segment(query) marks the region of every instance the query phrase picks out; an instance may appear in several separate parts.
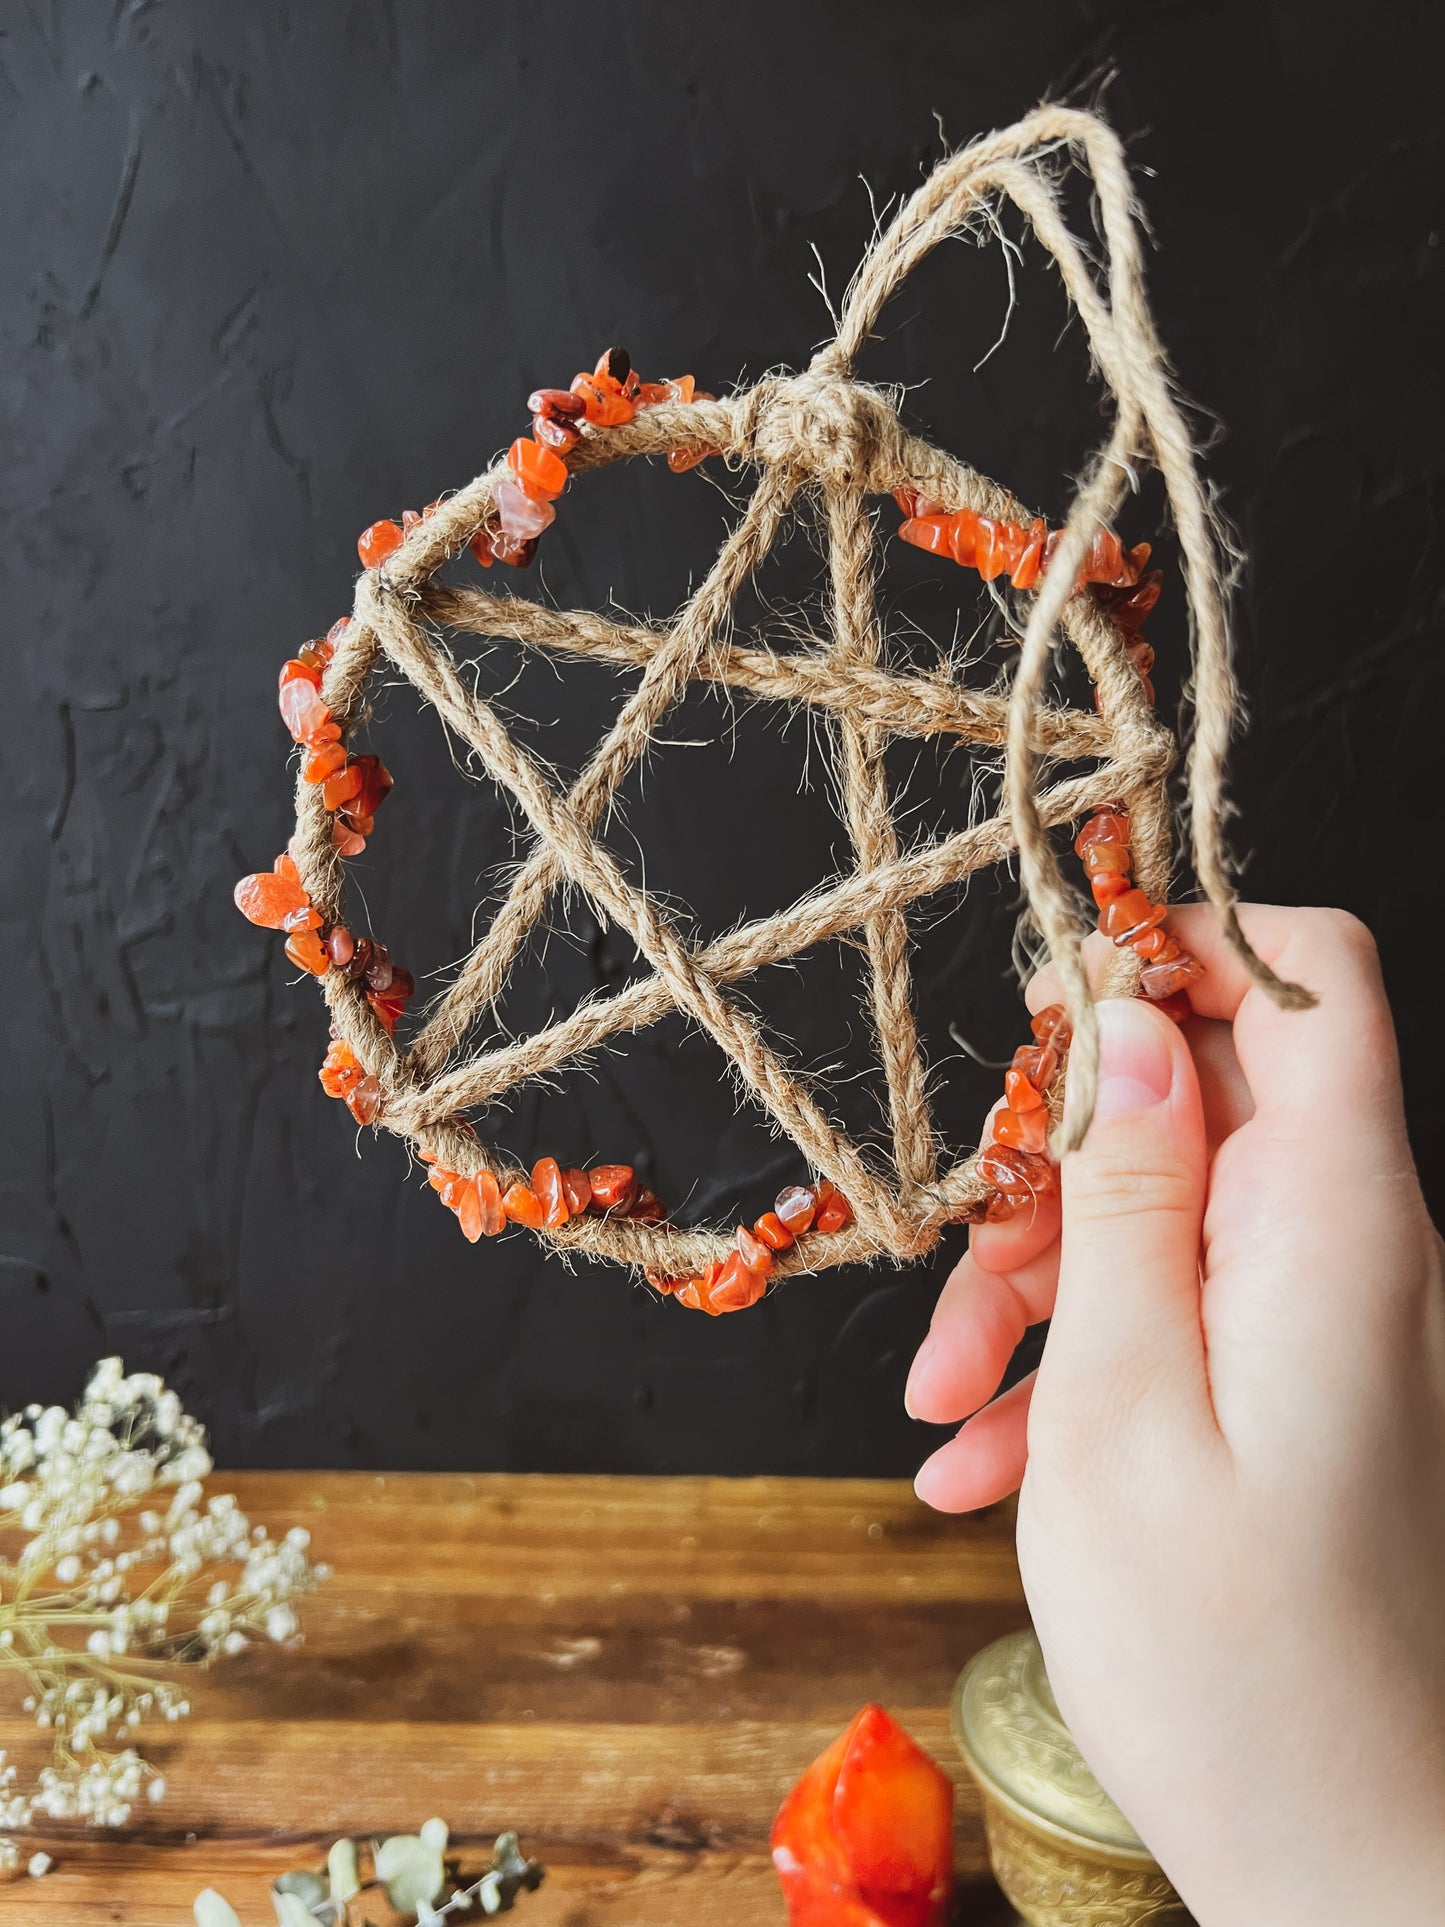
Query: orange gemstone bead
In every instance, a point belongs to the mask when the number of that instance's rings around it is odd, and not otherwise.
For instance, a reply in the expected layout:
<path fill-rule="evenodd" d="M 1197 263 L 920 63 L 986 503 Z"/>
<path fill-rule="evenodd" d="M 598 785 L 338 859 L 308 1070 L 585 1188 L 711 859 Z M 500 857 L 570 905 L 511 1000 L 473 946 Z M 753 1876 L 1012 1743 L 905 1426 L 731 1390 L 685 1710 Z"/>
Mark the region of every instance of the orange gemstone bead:
<path fill-rule="evenodd" d="M 1074 847 L 1077 855 L 1084 859 L 1091 846 L 1098 843 L 1129 845 L 1130 827 L 1128 816 L 1112 809 L 1099 809 L 1083 826 L 1076 837 Z"/>
<path fill-rule="evenodd" d="M 1157 925 L 1132 941 L 1130 946 L 1141 959 L 1147 961 L 1169 961 L 1180 953 L 1178 945 L 1161 925 Z"/>
<path fill-rule="evenodd" d="M 359 827 L 358 818 L 372 818 L 394 785 L 394 780 L 390 772 L 378 756 L 368 754 L 354 758 L 351 766 L 357 773 L 359 785 L 355 794 L 347 804 L 346 815 L 351 822 Z"/>
<path fill-rule="evenodd" d="M 380 1110 L 381 1086 L 375 1077 L 365 1074 L 346 1095 L 345 1100 L 348 1109 L 356 1122 L 364 1126 L 371 1125 Z"/>
<path fill-rule="evenodd" d="M 636 1195 L 636 1181 L 632 1167 L 616 1164 L 604 1164 L 590 1169 L 587 1174 L 593 1204 L 602 1210 L 625 1210 Z"/>
<path fill-rule="evenodd" d="M 993 1144 L 977 1158 L 975 1169 L 981 1178 L 1006 1196 L 1021 1199 L 1036 1199 L 1051 1194 L 1057 1187 L 1057 1174 L 1047 1158 L 1015 1147 Z"/>
<path fill-rule="evenodd" d="M 717 1313 L 747 1309 L 764 1295 L 767 1281 L 762 1274 L 747 1267 L 739 1254 L 735 1252 L 726 1259 L 716 1280 L 708 1289 L 707 1296 L 711 1308 Z"/>
<path fill-rule="evenodd" d="M 569 390 L 551 389 L 540 389 L 530 393 L 526 404 L 527 412 L 534 416 L 542 416 L 548 419 L 573 419 L 583 414 L 583 404 L 579 396 Z"/>
<path fill-rule="evenodd" d="M 1031 1030 L 1040 1045 L 1056 1044 L 1059 1049 L 1066 1049 L 1071 1036 L 1071 1028 L 1066 1006 L 1058 1003 L 1046 1007 L 1031 1019 Z"/>
<path fill-rule="evenodd" d="M 664 1221 L 666 1217 L 666 1205 L 648 1188 L 639 1188 L 633 1201 L 627 1208 L 625 1214 L 630 1221 L 646 1224 L 656 1224 Z"/>
<path fill-rule="evenodd" d="M 621 425 L 633 419 L 635 408 L 633 402 L 622 394 L 620 384 L 609 386 L 607 377 L 579 374 L 572 383 L 572 392 L 582 401 L 587 421 L 598 426 L 610 426 Z"/>
<path fill-rule="evenodd" d="M 362 778 L 355 765 L 349 763 L 344 767 L 334 771 L 325 778 L 321 786 L 323 804 L 329 810 L 336 810 L 357 796 L 361 788 Z"/>
<path fill-rule="evenodd" d="M 1094 876 L 1091 880 L 1091 890 L 1096 905 L 1102 909 L 1106 904 L 1129 891 L 1133 885 L 1129 876 L 1106 872 Z"/>
<path fill-rule="evenodd" d="M 818 1200 L 813 1190 L 805 1186 L 787 1187 L 777 1195 L 774 1208 L 776 1216 L 795 1237 L 801 1236 L 813 1224 L 818 1206 Z"/>
<path fill-rule="evenodd" d="M 753 1228 L 755 1235 L 775 1252 L 785 1251 L 794 1243 L 794 1235 L 775 1212 L 765 1212 L 755 1223 Z"/>
<path fill-rule="evenodd" d="M 549 1228 L 557 1228 L 568 1223 L 571 1213 L 565 1191 L 561 1169 L 555 1159 L 546 1157 L 537 1161 L 532 1168 L 532 1185 L 541 1203 L 544 1224 Z"/>
<path fill-rule="evenodd" d="M 493 564 L 492 540 L 486 529 L 477 531 L 470 539 L 467 546 L 475 558 L 483 568 L 491 568 Z"/>
<path fill-rule="evenodd" d="M 311 749 L 302 762 L 302 776 L 306 782 L 313 785 L 323 783 L 331 776 L 345 767 L 348 753 L 339 741 L 331 741 Z"/>
<path fill-rule="evenodd" d="M 507 1219 L 531 1229 L 540 1229 L 544 1223 L 545 1209 L 542 1201 L 531 1187 L 519 1181 L 509 1186 L 501 1199 L 502 1207 Z"/>
<path fill-rule="evenodd" d="M 765 1277 L 771 1272 L 773 1265 L 773 1253 L 770 1247 L 746 1226 L 738 1225 L 736 1233 L 736 1246 L 738 1254 L 747 1268 Z"/>
<path fill-rule="evenodd" d="M 1041 1093 L 1045 1092 L 1058 1066 L 1058 1052 L 1051 1046 L 1036 1045 L 1021 1047 L 1015 1051 L 1011 1064 L 1011 1071 L 1021 1075 Z"/>
<path fill-rule="evenodd" d="M 952 556 L 952 544 L 953 528 L 951 518 L 939 515 L 913 517 L 905 520 L 899 531 L 901 539 L 928 552 Z"/>
<path fill-rule="evenodd" d="M 248 920 L 260 926 L 290 932 L 318 927 L 322 919 L 312 906 L 290 857 L 283 854 L 272 873 L 260 873 L 241 878 L 232 894 L 237 907 Z"/>
<path fill-rule="evenodd" d="M 1049 1116 L 1046 1108 L 1042 1106 L 1020 1112 L 1008 1109 L 996 1113 L 993 1122 L 994 1144 L 1016 1148 L 1030 1153 L 1042 1153 L 1046 1148 L 1049 1129 Z"/>
<path fill-rule="evenodd" d="M 542 446 L 530 438 L 517 438 L 509 450 L 507 460 L 520 487 L 529 495 L 549 502 L 565 489 L 568 476 L 566 466 L 554 450 Z"/>
<path fill-rule="evenodd" d="M 1029 1077 L 1021 1070 L 1010 1068 L 1005 1075 L 1005 1098 L 1008 1108 L 1015 1113 L 1024 1113 L 1042 1109 L 1045 1104 L 1044 1096 Z"/>
<path fill-rule="evenodd" d="M 1145 893 L 1135 887 L 1104 905 L 1100 920 L 1100 929 L 1117 945 L 1124 945 L 1161 922 L 1168 912 L 1165 907 L 1151 905 Z"/>
<path fill-rule="evenodd" d="M 396 521 L 383 520 L 370 525 L 358 539 L 358 553 L 363 567 L 369 569 L 377 567 L 399 548 L 404 538 L 404 531 Z"/>
<path fill-rule="evenodd" d="M 565 1200 L 571 1214 L 579 1215 L 588 1211 L 592 1204 L 591 1186 L 586 1172 L 573 1166 L 564 1169 L 561 1173 Z"/>
<path fill-rule="evenodd" d="M 1035 587 L 1040 579 L 1044 546 L 1047 534 L 1046 526 L 1042 519 L 1036 518 L 1030 526 L 1026 538 L 1012 572 L 1012 580 L 1019 590 L 1029 590 Z"/>
<path fill-rule="evenodd" d="M 1105 874 L 1127 876 L 1131 873 L 1132 861 L 1129 845 L 1123 842 L 1095 841 L 1087 845 L 1083 853 L 1086 873 L 1092 878 Z"/>
<path fill-rule="evenodd" d="M 670 450 L 667 455 L 667 461 L 670 471 L 674 473 L 687 472 L 704 461 L 720 453 L 717 447 L 705 443 L 691 448 L 678 448 Z"/>
<path fill-rule="evenodd" d="M 288 937 L 285 947 L 285 954 L 294 964 L 316 976 L 324 976 L 332 965 L 324 945 L 313 927 L 294 930 Z"/>
<path fill-rule="evenodd" d="M 854 1214 L 850 1202 L 841 1190 L 834 1187 L 826 1198 L 821 1201 L 814 1223 L 814 1229 L 821 1233 L 833 1233 L 844 1228 L 853 1221 Z"/>
<path fill-rule="evenodd" d="M 278 690 L 278 708 L 289 732 L 297 743 L 303 742 L 331 721 L 331 713 L 319 695 L 320 675 L 295 659 L 289 659 L 282 667 Z"/>
<path fill-rule="evenodd" d="M 482 1235 L 490 1237 L 499 1235 L 506 1225 L 506 1215 L 503 1209 L 499 1184 L 494 1174 L 486 1170 L 477 1173 L 475 1181 Z"/>
<path fill-rule="evenodd" d="M 442 1191 L 443 1200 L 454 1211 L 464 1236 L 474 1244 L 483 1234 L 483 1210 L 477 1178 L 464 1178 L 457 1181 Z"/>
<path fill-rule="evenodd" d="M 572 421 L 537 414 L 532 419 L 532 436 L 534 441 L 544 448 L 563 456 L 577 446 L 581 438 L 580 431 Z"/>
<path fill-rule="evenodd" d="M 974 567 L 977 561 L 980 527 L 980 518 L 974 510 L 964 508 L 955 512 L 948 520 L 951 554 L 958 564 L 965 567 Z"/>
<path fill-rule="evenodd" d="M 1188 985 L 1203 975 L 1203 967 L 1195 957 L 1182 952 L 1177 959 L 1147 964 L 1141 972 L 1140 984 L 1143 995 L 1152 1001 L 1162 1001 L 1186 990 Z"/>

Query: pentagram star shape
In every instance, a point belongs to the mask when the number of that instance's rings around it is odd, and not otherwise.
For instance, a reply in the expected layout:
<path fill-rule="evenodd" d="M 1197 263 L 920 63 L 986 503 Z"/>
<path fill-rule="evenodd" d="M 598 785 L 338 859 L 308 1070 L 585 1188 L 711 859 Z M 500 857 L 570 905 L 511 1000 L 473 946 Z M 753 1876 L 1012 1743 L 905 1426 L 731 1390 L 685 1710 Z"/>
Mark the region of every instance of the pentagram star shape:
<path fill-rule="evenodd" d="M 1058 1134 L 1074 1143 L 1088 1119 L 1097 1033 L 1078 951 L 1080 933 L 1047 831 L 1115 798 L 1131 809 L 1139 883 L 1162 902 L 1171 859 L 1166 783 L 1176 746 L 1150 709 L 1120 626 L 1077 582 L 1088 545 L 1112 520 L 1142 465 L 1156 458 L 1178 527 L 1193 622 L 1201 723 L 1189 761 L 1196 869 L 1244 963 L 1283 1001 L 1294 996 L 1249 951 L 1234 920 L 1221 828 L 1222 760 L 1232 698 L 1221 572 L 1204 492 L 1143 296 L 1138 238 L 1121 147 L 1100 120 L 1072 110 L 1047 107 L 942 163 L 876 239 L 850 287 L 835 337 L 800 376 L 771 376 L 726 399 L 660 400 L 618 427 L 587 423 L 566 462 L 573 477 L 625 457 L 681 451 L 757 471 L 757 484 L 706 576 L 670 625 L 650 628 L 434 581 L 438 569 L 498 524 L 494 493 L 509 471 L 497 466 L 430 510 L 379 565 L 365 570 L 322 691 L 344 732 L 359 719 L 371 670 L 382 657 L 409 680 L 524 815 L 534 840 L 496 915 L 406 1050 L 382 1029 L 360 986 L 335 969 L 321 979 L 337 1033 L 381 1088 L 378 1122 L 448 1170 L 521 1178 L 477 1137 L 468 1116 L 518 1084 L 571 1065 L 607 1041 L 680 1011 L 720 1046 L 746 1095 L 853 1204 L 852 1225 L 779 1254 L 778 1273 L 887 1254 L 902 1260 L 928 1249 L 949 1221 L 978 1215 L 989 1194 L 968 1156 L 941 1166 L 911 1002 L 908 912 L 921 898 L 1016 853 L 1029 906 L 1059 969 L 1080 1059 Z M 891 291 L 941 239 L 991 222 L 1000 196 L 1021 208 L 1059 270 L 1116 406 L 1111 431 L 1075 493 L 1052 563 L 1021 600 L 1021 650 L 1010 693 L 966 688 L 946 661 L 927 674 L 888 663 L 874 599 L 875 499 L 902 491 L 1009 526 L 1034 520 L 1006 490 L 904 429 L 893 396 L 855 379 L 855 360 Z M 691 942 L 661 904 L 625 876 L 596 829 L 665 717 L 695 681 L 810 708 L 833 732 L 853 867 L 780 911 L 708 942 Z M 862 1153 L 830 1119 L 826 1100 L 727 989 L 761 967 L 858 931 L 867 953 L 867 1000 L 889 1102 L 892 1163 Z M 582 772 L 565 792 L 515 739 L 495 706 L 465 682 L 442 634 L 445 628 L 637 667 L 638 682 Z M 627 935 L 652 973 L 518 1041 L 466 1054 L 473 1022 L 495 1002 L 559 884 L 582 890 L 601 919 Z M 1003 807 L 986 821 L 907 850 L 899 844 L 884 767 L 884 745 L 894 736 L 945 736 L 1005 751 Z M 828 583 L 820 635 L 785 656 L 735 641 L 729 622 L 736 598 L 804 501 L 824 524 Z M 724 1234 L 585 1213 L 541 1234 L 559 1247 L 614 1258 L 670 1279 L 700 1272 L 733 1249 Z M 295 859 L 310 902 L 327 923 L 342 919 L 343 870 L 319 788 L 298 780 Z M 1081 156 L 1099 197 L 1104 253 L 1094 265 L 1066 228 L 1052 157 L 1066 145 Z M 1098 715 L 1048 704 L 1048 667 L 1059 630 L 1077 649 L 1098 694 Z"/>

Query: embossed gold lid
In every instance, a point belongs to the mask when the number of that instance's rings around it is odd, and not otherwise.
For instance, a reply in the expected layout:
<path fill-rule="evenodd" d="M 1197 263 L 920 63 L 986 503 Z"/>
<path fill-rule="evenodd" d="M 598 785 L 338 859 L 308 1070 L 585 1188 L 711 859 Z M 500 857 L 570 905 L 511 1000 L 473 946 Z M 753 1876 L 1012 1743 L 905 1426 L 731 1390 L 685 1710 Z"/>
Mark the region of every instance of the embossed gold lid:
<path fill-rule="evenodd" d="M 960 1675 L 951 1704 L 954 1736 L 970 1768 L 988 1790 L 1036 1830 L 1055 1833 L 1077 1843 L 1088 1843 L 1117 1864 L 1156 1865 L 1138 1835 L 1095 1780 L 1059 1715 L 1035 1634 L 1026 1630 L 1004 1636 L 981 1651 Z"/>

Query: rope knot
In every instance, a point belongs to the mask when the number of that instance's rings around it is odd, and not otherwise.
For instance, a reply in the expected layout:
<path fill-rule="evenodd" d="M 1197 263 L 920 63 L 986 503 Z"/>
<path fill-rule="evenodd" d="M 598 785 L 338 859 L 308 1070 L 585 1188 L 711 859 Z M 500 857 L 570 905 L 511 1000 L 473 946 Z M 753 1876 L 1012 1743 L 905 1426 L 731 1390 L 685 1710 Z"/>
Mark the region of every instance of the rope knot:
<path fill-rule="evenodd" d="M 902 435 L 897 417 L 884 394 L 817 363 L 799 375 L 762 381 L 752 392 L 742 434 L 746 452 L 760 464 L 799 473 L 831 489 L 865 493 L 872 491 Z"/>

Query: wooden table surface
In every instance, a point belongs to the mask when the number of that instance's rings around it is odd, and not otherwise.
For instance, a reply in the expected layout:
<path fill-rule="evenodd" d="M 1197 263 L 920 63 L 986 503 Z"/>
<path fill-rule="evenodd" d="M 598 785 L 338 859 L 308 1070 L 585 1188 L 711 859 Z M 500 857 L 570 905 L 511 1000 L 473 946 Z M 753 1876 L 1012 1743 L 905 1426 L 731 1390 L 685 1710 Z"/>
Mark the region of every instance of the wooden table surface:
<path fill-rule="evenodd" d="M 45 1878 L 0 1886 L 0 1923 L 39 1927 L 190 1927 L 192 1897 L 209 1883 L 227 1894 L 248 1926 L 273 1921 L 268 1882 L 287 1866 L 318 1865 L 333 1837 L 410 1830 L 437 1813 L 483 1865 L 481 1844 L 509 1825 L 549 1870 L 545 1887 L 518 1902 L 518 1927 L 779 1926 L 785 1915 L 766 1851 L 770 1818 L 791 1782 L 866 1700 L 883 1702 L 958 1780 L 957 1839 L 965 1927 L 1012 1919 L 988 1881 L 977 1798 L 950 1744 L 946 1707 L 954 1677 L 975 1649 L 1026 1620 L 1007 1509 L 972 1520 L 941 1520 L 894 1481 L 246 1473 L 214 1481 L 274 1530 L 304 1523 L 335 1576 L 304 1605 L 304 1646 L 256 1649 L 197 1678 L 188 1722 L 155 1729 L 148 1751 L 170 1788 L 123 1836 L 36 1835 L 57 1863 Z M 0 1745 L 33 1759 L 34 1728 L 0 1718 Z"/>

